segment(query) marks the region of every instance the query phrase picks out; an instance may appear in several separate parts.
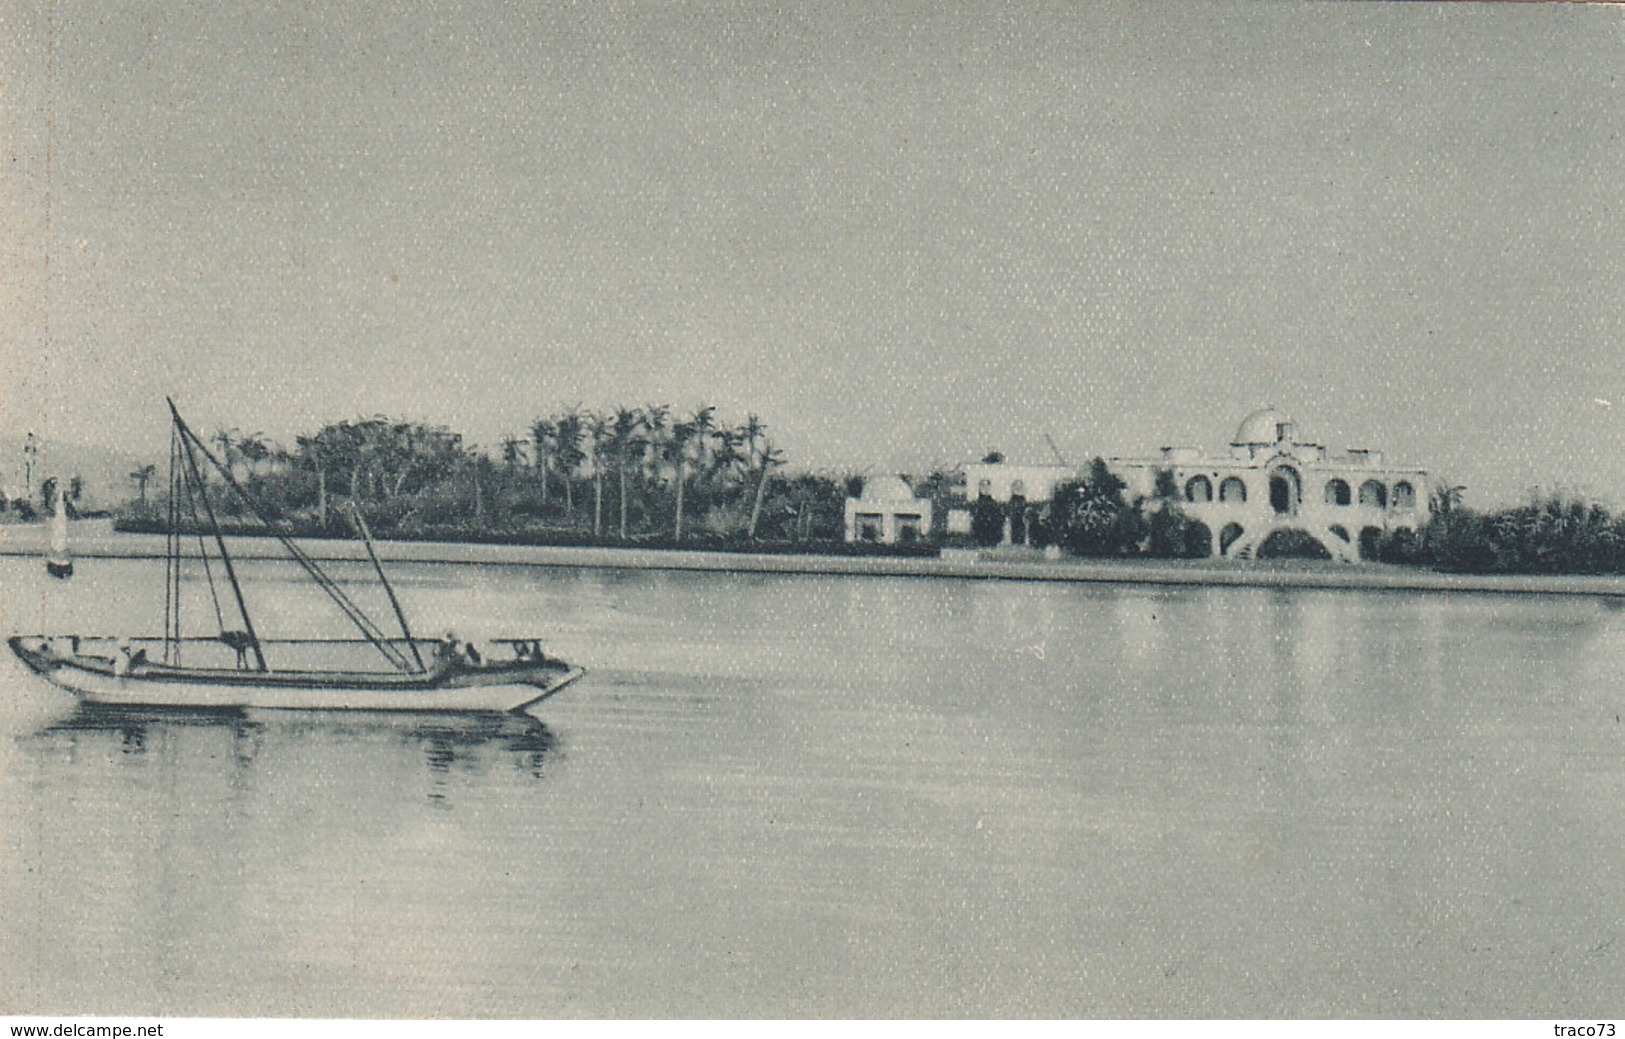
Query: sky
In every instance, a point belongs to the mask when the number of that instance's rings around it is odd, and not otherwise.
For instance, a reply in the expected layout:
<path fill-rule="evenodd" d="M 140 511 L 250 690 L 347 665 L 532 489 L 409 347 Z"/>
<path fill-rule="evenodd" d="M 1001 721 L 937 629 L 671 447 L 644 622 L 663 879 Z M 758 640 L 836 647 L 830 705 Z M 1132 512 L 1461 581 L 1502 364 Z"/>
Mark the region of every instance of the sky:
<path fill-rule="evenodd" d="M 797 468 L 912 473 L 1001 450 L 1013 462 L 1079 461 L 1179 444 L 1222 449 L 1246 413 L 1273 404 L 1330 448 L 1369 447 L 1467 488 L 1471 504 L 1508 505 L 1539 486 L 1625 503 L 1625 9 L 1603 5 L 1318 3 L 499 3 L 143 3 L 7 0 L 0 14 L 0 431 L 163 456 L 168 395 L 196 427 L 256 430 L 286 443 L 326 422 L 378 413 L 447 425 L 488 446 L 567 406 L 714 405 L 728 422 L 759 413 Z"/>

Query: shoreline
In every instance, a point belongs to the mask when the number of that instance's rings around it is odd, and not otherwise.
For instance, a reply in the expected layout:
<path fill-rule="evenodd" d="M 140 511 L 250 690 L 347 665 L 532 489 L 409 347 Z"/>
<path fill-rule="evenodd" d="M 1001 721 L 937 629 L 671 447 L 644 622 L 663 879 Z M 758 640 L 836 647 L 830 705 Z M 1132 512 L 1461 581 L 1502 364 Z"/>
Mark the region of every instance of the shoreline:
<path fill-rule="evenodd" d="M 1455 574 L 1377 564 L 1263 563 L 1228 563 L 1212 560 L 1129 560 L 1012 558 L 1010 551 L 960 552 L 940 558 L 769 554 L 606 547 L 540 546 L 379 540 L 374 543 L 381 561 L 449 565 L 483 565 L 815 575 L 879 576 L 1084 583 L 1565 595 L 1625 598 L 1625 576 L 1573 575 L 1491 575 Z M 164 536 L 112 532 L 110 522 L 75 538 L 73 556 L 82 559 L 162 559 L 166 549 Z M 39 525 L 0 525 L 0 557 L 42 556 L 45 530 Z M 359 541 L 302 541 L 299 546 L 318 561 L 367 562 L 364 547 Z M 227 537 L 234 559 L 288 559 L 278 543 L 270 538 Z"/>

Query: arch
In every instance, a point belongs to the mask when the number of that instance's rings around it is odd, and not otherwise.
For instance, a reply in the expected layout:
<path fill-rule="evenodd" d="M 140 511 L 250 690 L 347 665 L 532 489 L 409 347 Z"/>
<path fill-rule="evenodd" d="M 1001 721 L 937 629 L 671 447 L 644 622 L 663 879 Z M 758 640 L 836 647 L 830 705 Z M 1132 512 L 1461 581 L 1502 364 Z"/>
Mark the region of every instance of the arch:
<path fill-rule="evenodd" d="M 878 543 L 882 540 L 883 532 L 883 516 L 878 513 L 857 513 L 854 517 L 856 540 L 868 543 Z"/>
<path fill-rule="evenodd" d="M 983 478 L 978 481 L 977 493 L 978 491 L 978 497 L 987 497 L 991 496 L 992 482 L 990 478 Z"/>
<path fill-rule="evenodd" d="M 1391 501 L 1392 508 L 1396 510 L 1412 510 L 1415 506 L 1415 491 L 1413 485 L 1406 481 L 1399 481 L 1393 486 Z"/>
<path fill-rule="evenodd" d="M 984 494 L 978 497 L 971 510 L 971 536 L 975 544 L 982 547 L 990 547 L 998 544 L 1003 540 L 1004 516 L 1004 509 L 989 496 Z"/>
<path fill-rule="evenodd" d="M 1346 543 L 1351 542 L 1351 536 L 1347 529 L 1340 524 L 1334 524 L 1329 527 L 1330 532 Z"/>
<path fill-rule="evenodd" d="M 896 541 L 900 544 L 913 544 L 920 540 L 922 533 L 922 515 L 918 514 L 897 513 L 895 517 L 896 525 Z"/>
<path fill-rule="evenodd" d="M 1220 555 L 1227 555 L 1230 548 L 1244 533 L 1244 528 L 1238 524 L 1231 522 L 1221 529 L 1219 537 Z"/>
<path fill-rule="evenodd" d="M 1186 501 L 1194 503 L 1207 503 L 1212 501 L 1212 485 L 1206 476 L 1198 475 L 1187 481 L 1185 489 Z"/>
<path fill-rule="evenodd" d="M 1255 553 L 1256 558 L 1289 558 L 1332 559 L 1333 555 L 1326 545 L 1308 531 L 1290 527 L 1282 527 L 1271 532 L 1258 547 Z"/>
<path fill-rule="evenodd" d="M 1189 520 L 1184 531 L 1185 550 L 1184 554 L 1186 558 L 1207 558 L 1213 554 L 1213 536 L 1210 528 L 1199 520 Z"/>
<path fill-rule="evenodd" d="M 1301 496 L 1301 483 L 1297 471 L 1289 466 L 1281 466 L 1271 472 L 1269 480 L 1270 503 L 1274 512 L 1279 515 L 1296 515 Z"/>
<path fill-rule="evenodd" d="M 1342 506 L 1350 506 L 1352 499 L 1349 484 L 1340 478 L 1333 478 L 1326 483 L 1325 490 L 1325 503 L 1329 505 Z"/>
<path fill-rule="evenodd" d="M 1359 540 L 1359 552 L 1361 560 L 1374 561 L 1379 558 L 1383 535 L 1382 529 L 1374 526 L 1366 526 L 1360 531 Z"/>
<path fill-rule="evenodd" d="M 1359 491 L 1359 501 L 1361 506 L 1380 508 L 1385 508 L 1387 503 L 1387 491 L 1382 483 L 1374 479 L 1370 479 L 1361 484 Z"/>
<path fill-rule="evenodd" d="M 1017 479 L 1011 482 L 1010 494 L 1012 499 L 1019 497 L 1024 499 L 1026 496 L 1024 480 Z"/>
<path fill-rule="evenodd" d="M 1237 476 L 1228 476 L 1221 482 L 1219 490 L 1219 501 L 1224 502 L 1245 503 L 1247 499 L 1247 491 L 1245 483 Z"/>
<path fill-rule="evenodd" d="M 1029 534 L 1028 509 L 1025 495 L 1019 492 L 1024 489 L 1021 481 L 1016 481 L 1012 486 L 1012 495 L 1008 504 L 1009 536 L 1010 542 L 1018 545 L 1027 543 Z"/>

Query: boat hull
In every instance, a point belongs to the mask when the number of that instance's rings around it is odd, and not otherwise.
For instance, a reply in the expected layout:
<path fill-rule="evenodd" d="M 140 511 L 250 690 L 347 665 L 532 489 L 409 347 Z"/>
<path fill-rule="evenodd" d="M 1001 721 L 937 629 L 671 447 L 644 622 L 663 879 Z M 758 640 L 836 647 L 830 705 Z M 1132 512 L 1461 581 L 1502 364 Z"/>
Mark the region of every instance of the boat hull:
<path fill-rule="evenodd" d="M 583 670 L 559 664 L 466 669 L 419 675 L 224 671 L 220 670 L 152 668 L 121 675 L 109 668 L 89 666 L 54 651 L 50 640 L 42 637 L 12 637 L 7 643 L 24 664 L 48 681 L 92 704 L 213 710 L 244 709 L 495 712 L 523 710 L 551 696 L 583 675 Z"/>

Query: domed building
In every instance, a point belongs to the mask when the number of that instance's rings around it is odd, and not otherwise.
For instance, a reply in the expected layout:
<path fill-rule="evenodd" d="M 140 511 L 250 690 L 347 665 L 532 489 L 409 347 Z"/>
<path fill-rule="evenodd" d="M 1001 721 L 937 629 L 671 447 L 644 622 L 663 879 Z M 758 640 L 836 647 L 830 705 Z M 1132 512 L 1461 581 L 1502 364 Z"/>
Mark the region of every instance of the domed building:
<path fill-rule="evenodd" d="M 920 540 L 930 532 L 932 519 L 932 502 L 928 499 L 917 499 L 908 483 L 899 476 L 866 478 L 860 497 L 845 499 L 845 541 L 850 542 L 867 542 L 885 544 L 909 544 Z"/>
<path fill-rule="evenodd" d="M 1129 484 L 1130 493 L 1151 494 L 1159 470 L 1170 470 L 1179 489 L 1185 514 L 1209 527 L 1214 557 L 1251 558 L 1272 535 L 1287 530 L 1303 532 L 1324 546 L 1334 559 L 1349 562 L 1372 558 L 1382 537 L 1397 530 L 1417 531 L 1425 518 L 1426 470 L 1385 464 L 1381 452 L 1364 449 L 1329 452 L 1325 446 L 1302 439 L 1293 420 L 1278 409 L 1266 408 L 1248 415 L 1239 425 L 1226 453 L 1206 453 L 1194 448 L 1167 447 L 1152 459 L 1110 459 L 1110 467 Z"/>
<path fill-rule="evenodd" d="M 1235 446 L 1257 447 L 1275 444 L 1286 440 L 1295 434 L 1295 425 L 1288 416 L 1274 408 L 1265 408 L 1251 414 L 1244 419 L 1231 443 Z"/>
<path fill-rule="evenodd" d="M 1165 447 L 1153 458 L 1107 458 L 1109 468 L 1128 484 L 1127 495 L 1154 496 L 1159 472 L 1169 470 L 1179 491 L 1184 513 L 1208 527 L 1211 557 L 1252 559 L 1268 539 L 1282 531 L 1300 531 L 1324 546 L 1333 559 L 1350 562 L 1373 558 L 1383 537 L 1397 530 L 1418 531 L 1426 516 L 1426 470 L 1385 464 L 1381 452 L 1363 449 L 1333 452 L 1300 436 L 1296 422 L 1280 410 L 1266 407 L 1243 418 L 1226 450 L 1214 452 L 1192 447 Z M 1070 466 L 966 465 L 966 498 L 989 497 L 1002 504 L 1027 505 L 1047 502 L 1058 484 L 1086 475 Z M 1024 541 L 1025 530 L 1007 521 L 1005 541 Z M 957 517 L 949 512 L 950 532 Z"/>

